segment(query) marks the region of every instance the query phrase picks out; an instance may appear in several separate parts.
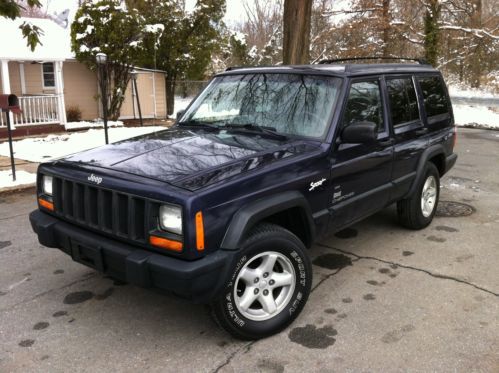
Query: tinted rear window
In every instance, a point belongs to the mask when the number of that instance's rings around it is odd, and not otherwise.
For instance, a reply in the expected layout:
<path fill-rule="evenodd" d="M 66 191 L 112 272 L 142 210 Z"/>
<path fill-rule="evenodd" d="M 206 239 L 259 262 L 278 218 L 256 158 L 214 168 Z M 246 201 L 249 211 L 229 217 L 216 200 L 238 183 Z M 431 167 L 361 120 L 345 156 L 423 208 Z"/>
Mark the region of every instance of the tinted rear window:
<path fill-rule="evenodd" d="M 419 113 L 416 94 L 412 78 L 409 77 L 405 78 L 396 78 L 387 80 L 387 85 L 393 126 L 397 126 L 405 123 L 414 121 L 419 119 Z"/>
<path fill-rule="evenodd" d="M 434 115 L 444 114 L 449 112 L 448 104 L 442 79 L 436 75 L 432 77 L 426 77 L 418 79 L 423 94 L 424 100 L 424 104 L 427 117 L 436 116 Z"/>

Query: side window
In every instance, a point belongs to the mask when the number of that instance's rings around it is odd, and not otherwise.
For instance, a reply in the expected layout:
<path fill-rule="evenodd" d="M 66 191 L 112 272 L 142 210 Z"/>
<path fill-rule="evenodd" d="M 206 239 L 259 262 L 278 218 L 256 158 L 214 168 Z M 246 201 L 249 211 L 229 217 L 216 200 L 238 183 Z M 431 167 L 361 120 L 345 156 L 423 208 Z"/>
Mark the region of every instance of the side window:
<path fill-rule="evenodd" d="M 403 78 L 387 79 L 387 86 L 390 105 L 392 122 L 394 127 L 409 122 L 414 121 L 419 119 L 419 113 L 416 93 L 412 79 L 409 77 Z"/>
<path fill-rule="evenodd" d="M 436 115 L 448 113 L 449 109 L 444 87 L 443 83 L 440 77 L 436 76 L 426 77 L 418 79 L 423 95 L 424 100 L 424 104 L 427 117 L 437 116 Z"/>
<path fill-rule="evenodd" d="M 378 132 L 383 132 L 384 128 L 383 113 L 379 81 L 365 81 L 352 83 L 342 123 L 342 129 L 356 122 L 366 121 L 373 122 L 377 125 Z"/>
<path fill-rule="evenodd" d="M 55 86 L 55 80 L 54 63 L 50 62 L 48 63 L 43 63 L 42 67 L 43 81 L 43 87 L 46 88 L 54 88 Z"/>

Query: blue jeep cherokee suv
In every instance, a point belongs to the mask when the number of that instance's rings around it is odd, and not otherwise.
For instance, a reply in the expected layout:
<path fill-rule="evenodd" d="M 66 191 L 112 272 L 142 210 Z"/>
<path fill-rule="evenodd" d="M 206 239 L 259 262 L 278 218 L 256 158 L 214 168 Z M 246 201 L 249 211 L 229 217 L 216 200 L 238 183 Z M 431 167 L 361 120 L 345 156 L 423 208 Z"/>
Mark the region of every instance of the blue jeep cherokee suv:
<path fill-rule="evenodd" d="M 231 69 L 215 76 L 170 129 L 104 146 L 40 165 L 38 172 L 37 193 L 39 209 L 30 214 L 31 224 L 42 245 L 60 249 L 78 262 L 114 277 L 142 287 L 161 289 L 193 301 L 211 304 L 215 319 L 225 329 L 238 338 L 256 339 L 278 332 L 291 323 L 305 306 L 312 284 L 312 270 L 307 250 L 321 234 L 340 230 L 396 202 L 401 223 L 410 229 L 421 229 L 430 224 L 435 213 L 439 195 L 439 180 L 454 164 L 457 157 L 453 152 L 456 137 L 452 109 L 445 84 L 440 73 L 427 64 L 338 64 L 327 62 L 318 65 Z"/>

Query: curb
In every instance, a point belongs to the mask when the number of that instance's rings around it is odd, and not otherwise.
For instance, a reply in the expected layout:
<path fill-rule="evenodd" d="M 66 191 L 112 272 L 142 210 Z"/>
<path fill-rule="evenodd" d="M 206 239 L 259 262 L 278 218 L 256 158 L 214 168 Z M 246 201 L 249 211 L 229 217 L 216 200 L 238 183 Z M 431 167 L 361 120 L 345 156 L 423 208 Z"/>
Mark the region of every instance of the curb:
<path fill-rule="evenodd" d="M 4 196 L 13 194 L 18 193 L 31 191 L 35 192 L 36 190 L 36 183 L 30 183 L 32 184 L 27 184 L 16 186 L 11 187 L 3 188 L 0 189 L 0 196 Z"/>

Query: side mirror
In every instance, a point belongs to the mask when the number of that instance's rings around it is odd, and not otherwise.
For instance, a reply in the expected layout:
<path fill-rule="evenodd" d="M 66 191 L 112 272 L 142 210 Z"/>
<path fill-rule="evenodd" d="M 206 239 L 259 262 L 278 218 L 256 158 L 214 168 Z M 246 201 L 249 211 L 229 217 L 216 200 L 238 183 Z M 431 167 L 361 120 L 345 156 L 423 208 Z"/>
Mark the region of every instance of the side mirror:
<path fill-rule="evenodd" d="M 348 126 L 344 128 L 341 134 L 341 143 L 367 143 L 374 142 L 377 138 L 377 125 L 373 122 L 364 121 L 360 122 L 355 122 Z"/>
<path fill-rule="evenodd" d="M 186 110 L 179 110 L 176 114 L 176 121 L 179 121 L 184 114 L 185 114 Z"/>

